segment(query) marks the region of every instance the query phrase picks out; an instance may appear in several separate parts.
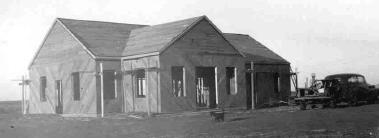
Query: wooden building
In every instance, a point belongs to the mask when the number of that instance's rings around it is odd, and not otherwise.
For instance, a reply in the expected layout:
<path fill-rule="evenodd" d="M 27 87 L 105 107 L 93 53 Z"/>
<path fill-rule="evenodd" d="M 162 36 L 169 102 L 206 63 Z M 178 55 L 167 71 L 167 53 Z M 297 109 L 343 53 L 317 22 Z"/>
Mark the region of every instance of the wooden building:
<path fill-rule="evenodd" d="M 250 108 L 257 107 L 276 100 L 286 100 L 290 93 L 289 63 L 279 56 L 247 35 L 233 34 L 224 34 L 205 16 L 192 18 L 153 26 L 67 19 L 58 18 L 46 36 L 40 48 L 33 59 L 29 67 L 31 81 L 30 86 L 31 91 L 29 109 L 29 113 L 50 113 L 98 116 L 102 111 L 106 113 L 139 112 L 172 112 L 191 111 L 212 108 L 229 108 L 233 107 Z"/>
<path fill-rule="evenodd" d="M 228 41 L 242 51 L 245 56 L 246 62 L 246 69 L 249 70 L 246 74 L 247 88 L 247 104 L 248 108 L 253 107 L 257 108 L 270 106 L 281 101 L 287 102 L 290 95 L 291 88 L 290 71 L 290 63 L 248 35 L 236 34 L 224 34 Z"/>

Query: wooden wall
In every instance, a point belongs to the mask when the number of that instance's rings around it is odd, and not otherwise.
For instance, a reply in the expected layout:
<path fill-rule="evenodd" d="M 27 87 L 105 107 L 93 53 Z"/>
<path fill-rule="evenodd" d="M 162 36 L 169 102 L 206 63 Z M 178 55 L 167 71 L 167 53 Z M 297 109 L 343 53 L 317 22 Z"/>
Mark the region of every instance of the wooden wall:
<path fill-rule="evenodd" d="M 57 104 L 57 97 L 55 85 L 55 80 L 62 80 L 63 104 L 63 114 L 79 114 L 96 115 L 96 91 L 95 87 L 96 83 L 95 74 L 95 62 L 76 40 L 67 32 L 59 22 L 56 22 L 51 29 L 51 30 L 46 38 L 40 51 L 29 70 L 31 82 L 30 87 L 31 88 L 29 100 L 30 100 L 29 111 L 31 113 L 55 113 L 55 108 Z M 73 101 L 73 92 L 71 74 L 73 72 L 80 72 L 80 101 Z M 40 76 L 46 76 L 47 80 L 47 84 L 46 95 L 47 101 L 43 102 L 40 101 Z"/>
<path fill-rule="evenodd" d="M 196 103 L 196 92 L 195 69 L 197 67 L 217 67 L 217 76 L 218 102 L 219 106 L 224 107 L 246 107 L 245 74 L 244 60 L 240 54 L 228 43 L 221 36 L 206 20 L 203 20 L 169 48 L 161 54 L 159 59 L 160 63 L 160 82 L 161 104 L 161 112 L 176 112 L 194 110 L 198 109 Z M 186 79 L 186 90 L 187 96 L 183 97 L 176 97 L 172 94 L 171 73 L 171 66 L 184 66 Z M 226 91 L 226 67 L 236 67 L 238 71 L 237 79 L 238 87 L 238 93 L 235 95 L 228 95 Z"/>
<path fill-rule="evenodd" d="M 149 110 L 152 112 L 161 112 L 160 105 L 160 96 L 158 87 L 159 85 L 159 73 L 157 69 L 159 66 L 158 56 L 152 56 L 148 57 L 134 59 L 124 60 L 122 64 L 122 69 L 124 73 L 123 77 L 124 97 L 125 95 L 124 106 L 125 104 L 124 111 L 127 112 L 146 112 Z M 143 69 L 146 70 L 145 75 L 147 78 L 147 85 L 146 97 L 140 98 L 136 97 L 136 84 L 135 75 L 132 73 L 139 69 Z M 149 101 L 148 103 L 147 98 Z"/>
<path fill-rule="evenodd" d="M 254 86 L 256 105 L 257 108 L 262 107 L 266 105 L 269 105 L 280 100 L 284 101 L 288 101 L 288 99 L 290 95 L 291 84 L 290 79 L 290 65 L 280 64 L 254 64 Z M 275 86 L 273 74 L 278 73 L 280 77 L 280 88 L 279 93 L 276 93 L 274 89 Z"/>

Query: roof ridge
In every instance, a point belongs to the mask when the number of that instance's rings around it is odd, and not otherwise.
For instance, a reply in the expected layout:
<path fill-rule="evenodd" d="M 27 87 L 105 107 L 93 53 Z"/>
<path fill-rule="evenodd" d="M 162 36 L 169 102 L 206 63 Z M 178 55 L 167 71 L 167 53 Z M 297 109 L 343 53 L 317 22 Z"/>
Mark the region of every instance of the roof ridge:
<path fill-rule="evenodd" d="M 106 21 L 90 20 L 76 19 L 62 18 L 58 17 L 57 20 L 63 21 L 62 20 L 79 21 L 92 22 L 102 23 L 111 24 L 116 24 L 129 25 L 144 26 L 149 26 L 151 25 L 137 24 L 126 23 L 114 22 Z"/>
<path fill-rule="evenodd" d="M 155 49 L 154 52 L 158 52 L 160 53 L 166 49 L 168 47 L 175 42 L 184 34 L 191 28 L 200 21 L 205 18 L 207 17 L 205 16 L 199 16 L 195 17 L 179 20 L 164 23 L 150 26 L 144 27 L 139 28 L 131 30 L 132 34 L 133 32 L 144 31 L 144 29 L 162 29 L 161 27 L 167 26 L 171 26 L 177 23 L 185 22 L 189 22 L 185 26 L 181 26 L 183 27 L 181 31 L 179 32 L 174 36 L 170 37 L 170 40 L 166 42 L 163 46 L 158 49 Z M 124 49 L 124 51 L 129 48 L 131 47 L 128 45 L 131 41 L 132 40 L 128 39 L 127 44 L 127 46 Z M 131 56 L 129 55 L 125 54 L 122 56 Z M 134 53 L 133 55 L 139 55 L 135 53 Z M 151 50 L 150 52 L 152 52 Z"/>
<path fill-rule="evenodd" d="M 156 24 L 149 26 L 151 27 L 155 26 L 168 24 L 173 23 L 180 22 L 192 19 L 196 19 L 199 18 L 200 19 L 206 17 L 205 15 L 201 15 L 203 16 L 199 16 L 188 18 L 177 20 L 167 22 L 163 23 Z"/>
<path fill-rule="evenodd" d="M 249 34 L 245 34 L 235 33 L 224 33 L 222 34 L 231 35 L 240 35 L 251 36 Z"/>

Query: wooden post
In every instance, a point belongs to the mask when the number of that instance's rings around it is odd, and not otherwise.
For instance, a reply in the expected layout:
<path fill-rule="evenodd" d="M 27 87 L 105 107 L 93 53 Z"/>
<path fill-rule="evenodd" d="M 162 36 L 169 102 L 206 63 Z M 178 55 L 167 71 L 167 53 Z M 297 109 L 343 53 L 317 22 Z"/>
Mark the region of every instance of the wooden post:
<path fill-rule="evenodd" d="M 149 82 L 148 84 L 149 80 L 149 60 L 147 60 L 147 64 L 146 75 L 146 94 L 147 106 L 148 114 L 149 118 L 151 116 L 150 101 L 150 93 L 148 87 L 149 89 Z"/>
<path fill-rule="evenodd" d="M 256 97 L 255 99 L 256 95 L 254 86 L 255 78 L 254 80 L 255 73 L 254 75 L 255 71 L 254 68 L 253 63 L 250 63 L 251 75 L 251 80 L 250 78 L 251 82 L 251 89 L 252 103 L 252 109 L 255 109 Z"/>
<path fill-rule="evenodd" d="M 156 102 L 157 108 L 156 112 L 157 112 L 158 114 L 160 106 L 159 104 L 160 90 L 160 78 L 159 74 L 160 76 L 159 71 L 159 65 L 157 60 L 156 62 L 156 68 L 157 66 L 156 73 L 156 77 L 157 81 L 156 79 L 157 87 L 156 92 L 157 100 L 156 98 L 157 104 Z M 184 84 L 184 88 L 186 88 L 185 86 L 185 82 Z M 184 76 L 185 78 L 185 75 Z"/>
<path fill-rule="evenodd" d="M 215 70 L 214 69 L 215 73 L 215 86 L 216 100 L 216 105 L 218 108 L 219 104 L 218 106 L 219 102 L 219 98 L 218 87 L 218 80 L 217 82 L 218 78 L 217 71 L 217 67 L 214 68 Z"/>
<path fill-rule="evenodd" d="M 135 75 L 134 77 L 133 63 L 131 59 L 130 62 L 129 61 L 131 68 L 131 83 L 132 97 L 133 106 L 132 109 L 134 113 L 135 111 L 135 98 L 136 96 L 134 87 L 134 83 Z"/>
<path fill-rule="evenodd" d="M 118 97 L 118 93 L 117 82 L 118 77 L 117 79 L 117 71 L 115 71 L 114 74 L 114 89 L 115 99 L 119 98 Z M 117 99 L 117 101 L 118 101 L 118 100 Z"/>
<path fill-rule="evenodd" d="M 22 114 L 25 114 L 25 79 L 23 75 L 22 77 L 22 83 L 21 81 L 22 87 Z"/>
<path fill-rule="evenodd" d="M 103 66 L 102 62 L 99 63 L 100 67 L 100 72 L 101 86 L 101 117 L 104 117 L 104 87 L 103 72 Z"/>

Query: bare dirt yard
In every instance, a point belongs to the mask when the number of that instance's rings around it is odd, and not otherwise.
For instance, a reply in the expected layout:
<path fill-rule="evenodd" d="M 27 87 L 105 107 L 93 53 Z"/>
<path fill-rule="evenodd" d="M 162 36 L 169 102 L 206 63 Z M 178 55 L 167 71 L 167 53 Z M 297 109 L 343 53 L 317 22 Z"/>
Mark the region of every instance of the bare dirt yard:
<path fill-rule="evenodd" d="M 279 107 L 249 111 L 243 110 L 235 110 L 226 113 L 225 122 L 217 122 L 211 119 L 208 112 L 197 112 L 177 114 L 163 114 L 148 118 L 141 115 L 130 115 L 125 114 L 117 115 L 109 115 L 104 118 L 64 117 L 53 115 L 28 115 L 22 116 L 19 110 L 19 106 L 20 102 L 1 102 L 0 107 L 0 138 L 112 138 L 147 137 L 379 137 L 379 104 L 331 109 L 324 109 L 300 111 L 295 107 Z"/>

